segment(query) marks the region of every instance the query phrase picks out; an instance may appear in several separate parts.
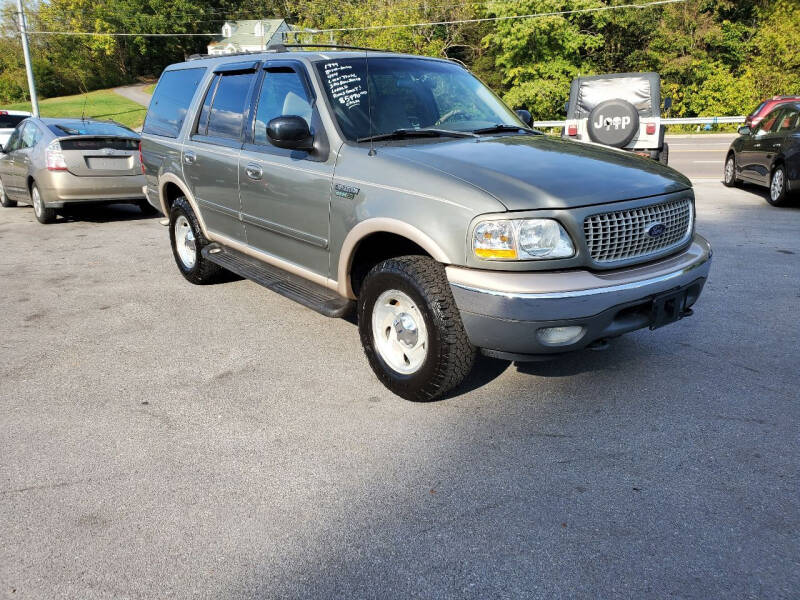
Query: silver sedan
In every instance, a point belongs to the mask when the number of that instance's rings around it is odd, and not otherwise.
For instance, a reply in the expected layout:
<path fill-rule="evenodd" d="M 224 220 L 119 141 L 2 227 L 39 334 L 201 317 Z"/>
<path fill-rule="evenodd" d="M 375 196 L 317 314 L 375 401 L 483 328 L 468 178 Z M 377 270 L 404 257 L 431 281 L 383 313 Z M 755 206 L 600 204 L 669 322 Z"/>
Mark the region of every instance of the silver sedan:
<path fill-rule="evenodd" d="M 55 118 L 28 118 L 18 125 L 4 147 L 0 147 L 0 202 L 4 208 L 15 206 L 20 202 L 32 205 L 37 219 L 42 223 L 49 223 L 55 220 L 57 210 L 68 205 L 88 203 L 130 203 L 139 205 L 144 213 L 155 212 L 143 195 L 144 178 L 139 150 L 139 136 L 132 130 L 113 122 L 79 119 Z"/>

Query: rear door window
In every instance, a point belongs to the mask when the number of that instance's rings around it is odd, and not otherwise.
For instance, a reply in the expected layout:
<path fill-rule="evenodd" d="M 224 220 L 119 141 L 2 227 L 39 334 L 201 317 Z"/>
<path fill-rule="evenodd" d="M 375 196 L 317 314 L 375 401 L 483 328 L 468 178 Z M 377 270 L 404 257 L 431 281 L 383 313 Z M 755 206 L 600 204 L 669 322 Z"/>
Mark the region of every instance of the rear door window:
<path fill-rule="evenodd" d="M 169 71 L 163 74 L 156 88 L 148 110 L 142 132 L 173 138 L 177 138 L 193 98 L 206 70 L 204 67 Z"/>
<path fill-rule="evenodd" d="M 213 94 L 213 98 L 208 118 L 207 130 L 205 136 L 237 140 L 241 138 L 245 107 L 249 97 L 250 87 L 255 75 L 252 71 L 243 73 L 223 74 Z"/>

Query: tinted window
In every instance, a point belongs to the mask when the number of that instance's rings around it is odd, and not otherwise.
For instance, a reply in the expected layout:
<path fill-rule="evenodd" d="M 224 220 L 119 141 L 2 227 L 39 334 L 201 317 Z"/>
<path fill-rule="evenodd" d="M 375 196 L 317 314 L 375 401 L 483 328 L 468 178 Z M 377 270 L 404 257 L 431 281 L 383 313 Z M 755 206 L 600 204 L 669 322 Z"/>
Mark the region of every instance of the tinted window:
<path fill-rule="evenodd" d="M 797 128 L 800 111 L 797 107 L 789 107 L 781 114 L 776 124 L 776 132 L 782 132 L 791 131 Z"/>
<path fill-rule="evenodd" d="M 758 125 L 756 129 L 756 135 L 763 135 L 771 131 L 776 124 L 777 119 L 782 110 L 776 109 L 769 113 Z"/>
<path fill-rule="evenodd" d="M 171 71 L 164 72 L 156 88 L 147 113 L 143 129 L 144 132 L 173 138 L 177 137 L 182 126 L 190 104 L 205 72 L 205 68 L 196 68 Z"/>
<path fill-rule="evenodd" d="M 33 147 L 41 137 L 41 134 L 36 126 L 28 121 L 23 127 L 21 138 L 20 148 L 26 148 Z"/>
<path fill-rule="evenodd" d="M 211 107 L 220 77 L 220 75 L 216 75 L 213 79 L 206 94 L 198 122 L 196 132 L 202 135 L 205 135 L 207 131 L 208 123 Z"/>
<path fill-rule="evenodd" d="M 49 129 L 56 135 L 60 137 L 67 136 L 111 136 L 138 137 L 136 133 L 127 127 L 114 123 L 109 122 L 89 121 L 77 121 L 67 121 L 48 125 Z"/>
<path fill-rule="evenodd" d="M 28 115 L 14 115 L 4 114 L 0 111 L 0 129 L 12 129 L 14 128 L 25 119 L 28 118 Z"/>
<path fill-rule="evenodd" d="M 258 105 L 255 124 L 254 141 L 259 144 L 268 144 L 266 132 L 267 123 L 276 117 L 293 115 L 302 117 L 310 126 L 312 113 L 312 106 L 300 75 L 289 67 L 267 70 L 263 82 Z"/>
<path fill-rule="evenodd" d="M 255 73 L 239 73 L 228 75 L 223 75 L 217 87 L 210 113 L 207 131 L 208 136 L 232 139 L 240 139 L 245 105 L 248 99 L 248 92 Z"/>
<path fill-rule="evenodd" d="M 4 149 L 6 153 L 7 152 L 11 152 L 18 149 L 20 140 L 21 131 L 24 126 L 18 126 L 11 135 Z"/>

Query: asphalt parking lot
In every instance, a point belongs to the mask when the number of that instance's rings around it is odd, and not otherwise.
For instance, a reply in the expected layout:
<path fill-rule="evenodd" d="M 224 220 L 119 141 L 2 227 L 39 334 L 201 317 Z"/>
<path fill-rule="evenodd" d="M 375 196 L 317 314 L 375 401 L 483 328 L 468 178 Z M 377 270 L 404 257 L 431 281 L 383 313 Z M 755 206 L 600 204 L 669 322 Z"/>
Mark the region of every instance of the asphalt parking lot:
<path fill-rule="evenodd" d="M 698 229 L 715 247 L 711 276 L 693 317 L 655 332 L 641 331 L 613 341 L 605 352 L 586 351 L 554 362 L 518 364 L 483 359 L 468 383 L 446 400 L 417 405 L 393 397 L 378 383 L 360 349 L 356 327 L 348 321 L 327 319 L 245 280 L 194 288 L 179 275 L 169 249 L 167 229 L 125 205 L 81 211 L 46 228 L 37 223 L 30 208 L 0 209 L 0 584 L 2 598 L 796 598 L 800 585 L 800 371 L 800 207 L 773 209 L 758 188 L 728 190 L 718 181 L 721 158 L 717 169 L 701 171 L 696 182 Z"/>

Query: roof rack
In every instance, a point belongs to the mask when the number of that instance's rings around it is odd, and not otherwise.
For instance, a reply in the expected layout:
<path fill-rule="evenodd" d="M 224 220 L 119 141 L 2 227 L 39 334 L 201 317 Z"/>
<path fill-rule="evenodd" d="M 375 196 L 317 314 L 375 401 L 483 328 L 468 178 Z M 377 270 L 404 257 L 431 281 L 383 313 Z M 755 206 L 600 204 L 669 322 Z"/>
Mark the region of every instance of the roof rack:
<path fill-rule="evenodd" d="M 247 55 L 262 54 L 266 52 L 271 52 L 273 53 L 279 51 L 270 47 L 265 50 L 252 50 L 221 54 L 194 54 L 187 57 L 187 61 L 199 60 L 209 58 L 221 58 L 233 56 L 242 56 Z"/>
<path fill-rule="evenodd" d="M 312 48 L 325 48 L 334 49 L 357 50 L 394 53 L 393 50 L 356 46 L 328 44 L 315 44 L 311 43 L 307 44 L 286 44 L 280 43 L 271 45 L 267 49 L 267 51 L 285 52 L 289 48 L 303 48 L 307 47 Z"/>

